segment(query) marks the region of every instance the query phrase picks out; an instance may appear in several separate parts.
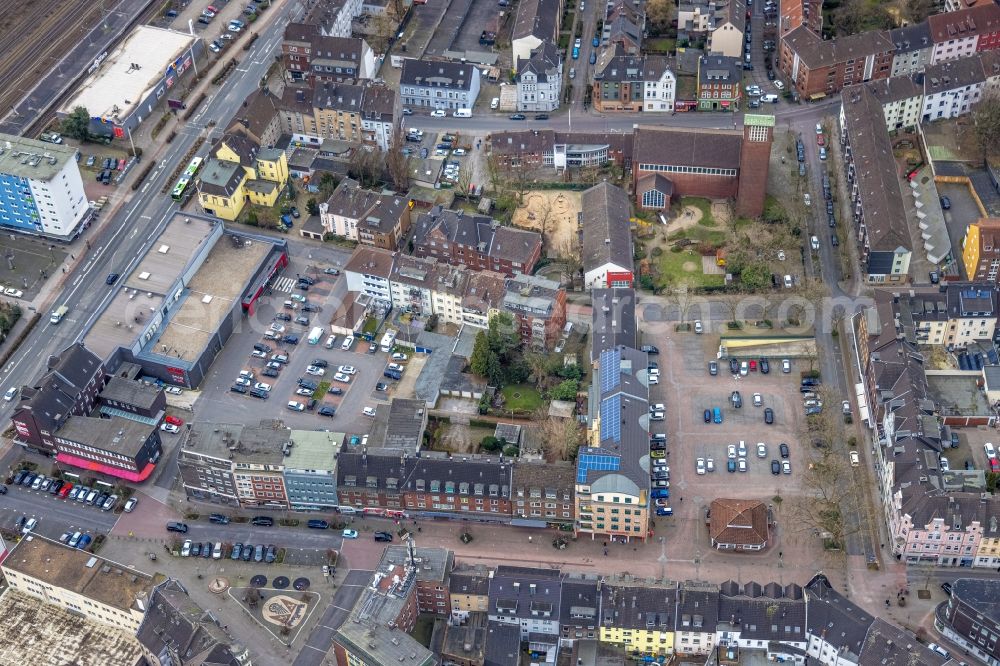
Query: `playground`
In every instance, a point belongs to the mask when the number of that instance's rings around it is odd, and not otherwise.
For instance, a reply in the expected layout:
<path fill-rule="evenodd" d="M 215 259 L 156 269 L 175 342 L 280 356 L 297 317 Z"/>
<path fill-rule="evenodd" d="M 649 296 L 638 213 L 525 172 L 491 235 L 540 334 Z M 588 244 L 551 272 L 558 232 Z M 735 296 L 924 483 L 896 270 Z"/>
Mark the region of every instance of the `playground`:
<path fill-rule="evenodd" d="M 535 230 L 543 233 L 543 240 L 547 255 L 552 258 L 565 257 L 569 254 L 579 256 L 578 227 L 578 216 L 581 209 L 581 192 L 562 190 L 530 190 L 523 195 L 523 204 L 516 209 L 512 218 L 512 224 L 516 227 Z"/>

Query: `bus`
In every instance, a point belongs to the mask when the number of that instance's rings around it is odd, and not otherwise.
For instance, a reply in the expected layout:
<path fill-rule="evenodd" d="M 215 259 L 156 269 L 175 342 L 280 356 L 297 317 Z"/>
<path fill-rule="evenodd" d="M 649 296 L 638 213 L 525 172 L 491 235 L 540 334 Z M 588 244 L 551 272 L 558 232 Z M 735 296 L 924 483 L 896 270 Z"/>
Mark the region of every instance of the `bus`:
<path fill-rule="evenodd" d="M 197 174 L 200 169 L 203 162 L 203 158 L 195 156 L 191 161 L 185 170 L 183 175 L 189 179 L 193 179 Z"/>
<path fill-rule="evenodd" d="M 178 181 L 173 189 L 171 196 L 175 201 L 179 201 L 183 199 L 191 181 L 188 177 L 182 176 Z"/>

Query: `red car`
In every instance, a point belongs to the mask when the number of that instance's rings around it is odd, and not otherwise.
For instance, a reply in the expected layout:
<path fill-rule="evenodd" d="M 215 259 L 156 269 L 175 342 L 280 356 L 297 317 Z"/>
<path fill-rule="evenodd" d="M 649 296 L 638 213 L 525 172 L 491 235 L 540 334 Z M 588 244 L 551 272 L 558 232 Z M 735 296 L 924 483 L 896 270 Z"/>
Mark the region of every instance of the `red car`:
<path fill-rule="evenodd" d="M 67 482 L 60 490 L 58 496 L 65 499 L 74 486 L 74 483 Z"/>
<path fill-rule="evenodd" d="M 825 145 L 825 139 L 823 134 L 818 134 L 817 137 L 817 145 L 821 147 Z"/>
<path fill-rule="evenodd" d="M 750 360 L 749 363 L 749 370 L 752 371 L 757 371 L 757 361 L 755 360 Z"/>
<path fill-rule="evenodd" d="M 167 423 L 178 426 L 182 426 L 184 423 L 184 421 L 178 417 L 167 415 L 164 420 Z"/>
<path fill-rule="evenodd" d="M 992 472 L 1000 472 L 1000 462 L 995 458 L 990 458 L 988 459 Z"/>

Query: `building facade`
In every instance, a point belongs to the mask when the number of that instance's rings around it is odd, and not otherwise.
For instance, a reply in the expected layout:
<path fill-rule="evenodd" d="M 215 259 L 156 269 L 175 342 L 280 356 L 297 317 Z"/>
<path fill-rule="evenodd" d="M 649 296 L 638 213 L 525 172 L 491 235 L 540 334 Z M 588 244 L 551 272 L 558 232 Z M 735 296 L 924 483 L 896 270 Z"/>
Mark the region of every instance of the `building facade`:
<path fill-rule="evenodd" d="M 887 78 L 891 73 L 895 47 L 887 32 L 869 31 L 830 40 L 823 40 L 819 35 L 803 25 L 785 34 L 779 41 L 777 65 L 790 79 L 794 87 L 803 98 L 816 99 L 835 93 L 849 85 Z"/>
<path fill-rule="evenodd" d="M 559 108 L 562 94 L 563 66 L 562 60 L 555 46 L 550 42 L 545 42 L 533 51 L 528 59 L 519 61 L 519 67 L 515 77 L 515 82 L 517 93 L 517 111 L 548 112 Z"/>
<path fill-rule="evenodd" d="M 365 79 L 372 79 L 376 71 L 375 57 L 371 48 L 363 39 L 347 37 L 328 37 L 321 34 L 318 24 L 290 23 L 285 28 L 281 49 L 286 78 L 291 84 L 305 82 L 312 85 L 317 82 L 352 83 Z"/>
<path fill-rule="evenodd" d="M 980 218 L 978 221 L 969 225 L 962 243 L 962 262 L 968 279 L 978 282 L 996 283 L 1000 267 L 1000 218 Z"/>
<path fill-rule="evenodd" d="M 480 73 L 478 67 L 466 62 L 438 61 L 427 61 L 408 58 L 403 61 L 400 83 L 400 95 L 403 106 L 447 110 L 472 109 L 475 105 L 480 89 Z"/>
<path fill-rule="evenodd" d="M 603 112 L 619 111 L 626 112 L 673 112 L 676 93 L 676 78 L 669 59 L 663 56 L 638 56 L 612 55 L 597 62 L 593 79 L 592 98 L 594 107 Z"/>

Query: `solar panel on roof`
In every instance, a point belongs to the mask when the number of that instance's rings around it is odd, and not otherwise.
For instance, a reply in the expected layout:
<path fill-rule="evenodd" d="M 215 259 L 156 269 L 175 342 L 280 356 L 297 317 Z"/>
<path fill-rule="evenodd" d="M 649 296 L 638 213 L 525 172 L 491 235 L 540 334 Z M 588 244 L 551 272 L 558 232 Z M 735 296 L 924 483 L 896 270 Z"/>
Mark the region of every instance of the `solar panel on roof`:
<path fill-rule="evenodd" d="M 604 454 L 580 454 L 578 461 L 578 466 L 577 483 L 585 483 L 588 471 L 617 471 L 620 467 L 620 459 L 616 456 Z"/>
<path fill-rule="evenodd" d="M 602 401 L 600 407 L 600 433 L 602 441 L 612 440 L 619 444 L 621 440 L 621 407 L 620 394 L 616 393 Z"/>
<path fill-rule="evenodd" d="M 616 349 L 609 349 L 601 352 L 600 361 L 600 386 L 602 394 L 610 391 L 619 385 L 620 381 L 621 367 L 621 357 L 620 350 Z"/>

